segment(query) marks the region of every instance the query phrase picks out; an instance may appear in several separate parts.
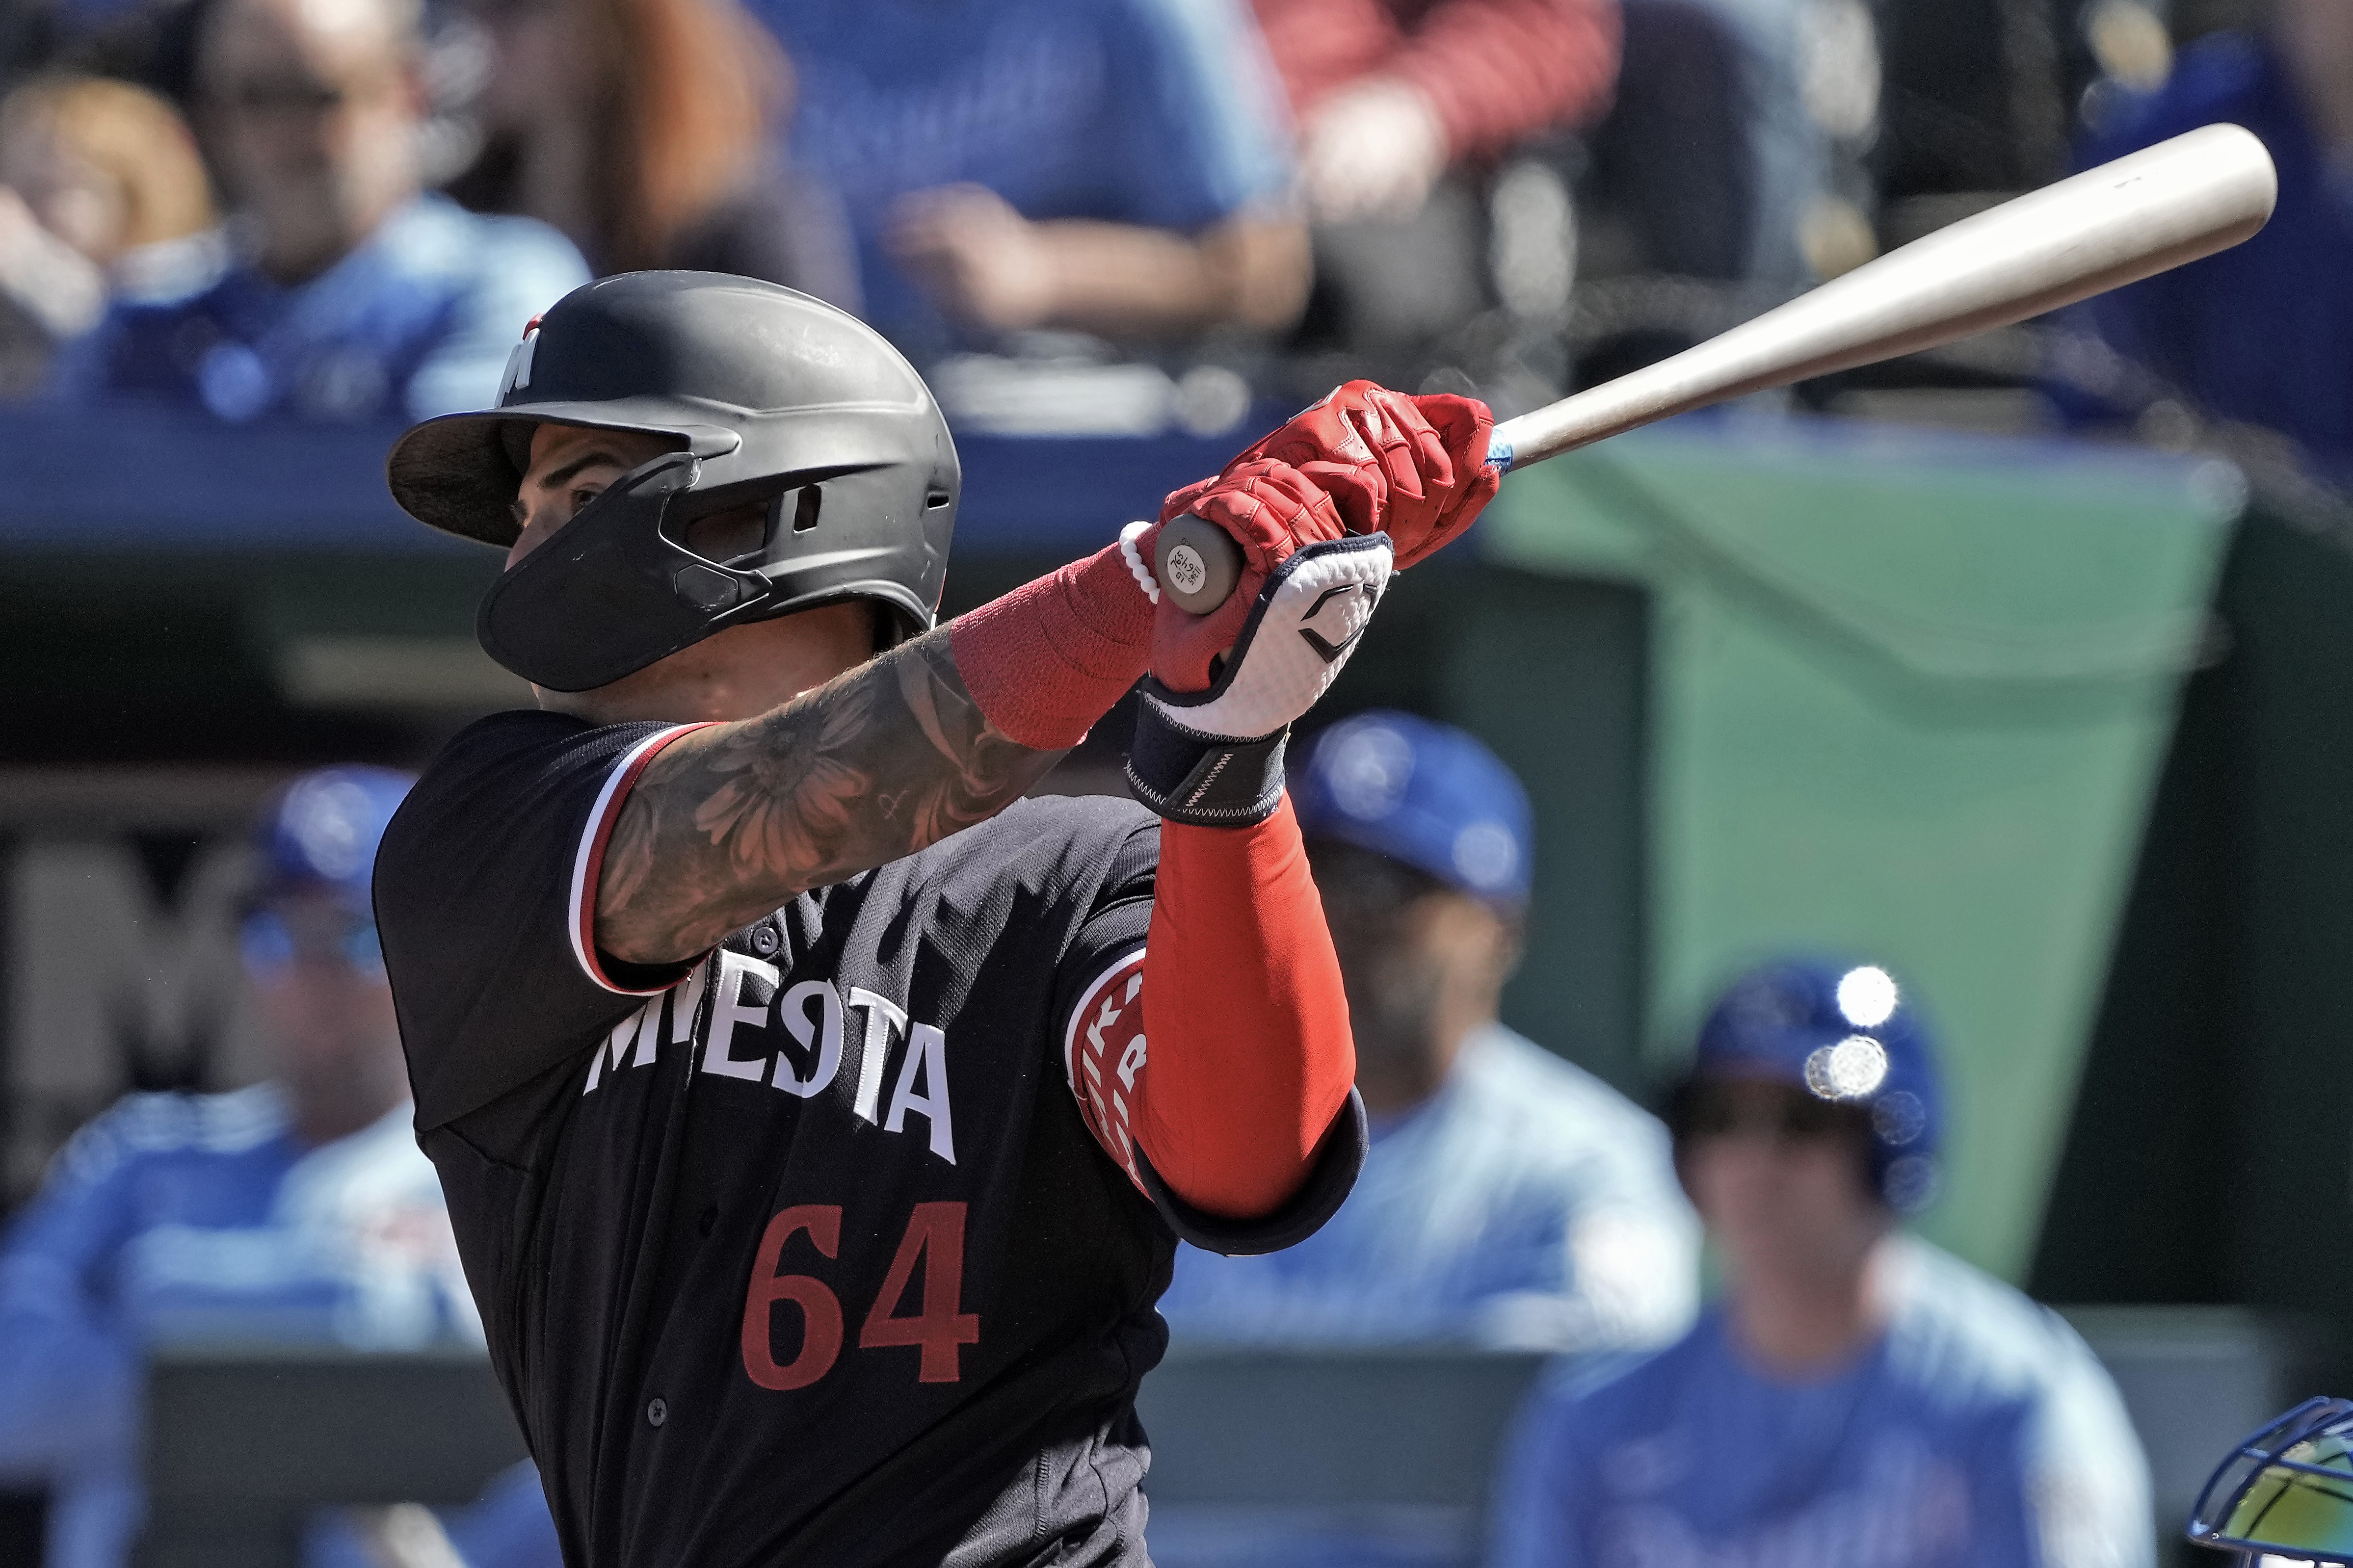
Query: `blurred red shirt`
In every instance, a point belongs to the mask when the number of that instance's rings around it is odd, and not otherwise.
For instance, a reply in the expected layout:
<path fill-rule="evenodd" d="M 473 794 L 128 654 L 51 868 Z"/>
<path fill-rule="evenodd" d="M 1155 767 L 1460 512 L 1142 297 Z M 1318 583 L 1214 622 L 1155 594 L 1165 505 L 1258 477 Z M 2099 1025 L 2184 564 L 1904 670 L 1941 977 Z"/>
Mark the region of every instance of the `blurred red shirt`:
<path fill-rule="evenodd" d="M 1450 163 L 1494 155 L 1549 128 L 1589 122 L 1608 109 L 1619 63 L 1620 20 L 1618 0 L 1253 0 L 1254 7 L 1294 114 L 1303 122 L 1326 95 L 1370 74 L 1392 75 L 1419 88 L 1430 99 L 1446 131 Z"/>

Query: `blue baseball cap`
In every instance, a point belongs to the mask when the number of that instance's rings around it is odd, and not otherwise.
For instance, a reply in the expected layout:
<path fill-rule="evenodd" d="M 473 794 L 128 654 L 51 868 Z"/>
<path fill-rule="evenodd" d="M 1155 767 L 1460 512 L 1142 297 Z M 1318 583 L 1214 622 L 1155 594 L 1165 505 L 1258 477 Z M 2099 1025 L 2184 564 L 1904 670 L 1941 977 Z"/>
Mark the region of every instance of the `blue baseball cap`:
<path fill-rule="evenodd" d="M 274 795 L 257 820 L 254 841 L 259 862 L 256 897 L 265 900 L 301 890 L 328 890 L 358 913 L 369 912 L 373 867 L 385 826 L 417 777 L 395 769 L 348 763 L 303 773 Z"/>
<path fill-rule="evenodd" d="M 1741 974 L 1719 997 L 1701 1028 L 1690 1070 L 1691 1079 L 1737 1077 L 1767 1079 L 1804 1089 L 1822 1100 L 1852 1105 L 1869 1112 L 1872 1131 L 1872 1176 L 1883 1199 L 1899 1211 L 1916 1210 L 1934 1198 L 1945 1114 L 1934 1041 L 1912 998 L 1886 969 L 1875 964 L 1808 956 L 1778 959 Z"/>
<path fill-rule="evenodd" d="M 1525 903 L 1532 883 L 1533 817 L 1525 791 L 1511 770 L 1479 741 L 1461 730 L 1395 710 L 1376 710 L 1345 720 L 1318 735 L 1291 783 L 1293 800 L 1304 837 L 1345 842 L 1411 865 L 1454 889 L 1497 903 Z"/>

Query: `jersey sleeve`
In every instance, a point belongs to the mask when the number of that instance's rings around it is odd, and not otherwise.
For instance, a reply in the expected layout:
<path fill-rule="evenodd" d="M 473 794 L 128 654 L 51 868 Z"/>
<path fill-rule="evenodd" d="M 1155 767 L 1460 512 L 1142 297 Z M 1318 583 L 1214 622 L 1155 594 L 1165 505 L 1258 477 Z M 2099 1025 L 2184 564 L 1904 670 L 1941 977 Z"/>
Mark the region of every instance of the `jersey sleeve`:
<path fill-rule="evenodd" d="M 1097 1142 L 1178 1238 L 1209 1251 L 1230 1255 L 1259 1255 L 1293 1245 L 1320 1228 L 1346 1197 L 1363 1163 L 1369 1136 L 1362 1103 L 1353 1089 L 1314 1156 L 1304 1182 L 1288 1201 L 1271 1214 L 1239 1221 L 1189 1205 L 1155 1171 L 1135 1135 L 1149 1047 L 1145 1026 L 1145 954 L 1159 847 L 1159 831 L 1155 824 L 1139 830 L 1122 847 L 1092 913 L 1062 966 L 1064 998 L 1056 1008 L 1063 1069 L 1082 1120 Z"/>
<path fill-rule="evenodd" d="M 406 383 L 407 416 L 419 421 L 447 413 L 493 406 L 507 358 L 528 323 L 574 289 L 588 281 L 590 273 L 576 249 L 559 231 L 530 218 L 469 216 L 464 223 L 473 241 L 469 277 L 450 308 L 447 329 Z"/>
<path fill-rule="evenodd" d="M 1287 129 L 1282 122 L 1282 87 L 1241 0 L 1127 0 L 1104 9 L 1120 89 L 1113 95 L 1115 164 L 1124 174 L 1116 191 L 1124 220 L 1188 232 L 1219 222 L 1254 204 L 1279 202 L 1292 174 Z"/>
<path fill-rule="evenodd" d="M 1052 1016 L 1059 1020 L 1061 1068 L 1090 1134 L 1143 1193 L 1130 1126 L 1130 1101 L 1144 1058 L 1141 999 L 1142 975 L 1158 846 L 1158 824 L 1146 823 L 1131 831 L 1117 849 L 1084 924 L 1060 967 L 1060 995 Z"/>
<path fill-rule="evenodd" d="M 1702 1229 L 1675 1177 L 1671 1142 L 1662 1125 L 1641 1111 L 1611 1105 L 1611 1112 L 1576 1131 L 1595 1154 L 1578 1164 L 1579 1184 L 1567 1225 L 1567 1293 L 1577 1333 L 1570 1342 L 1579 1350 L 1630 1350 L 1661 1345 L 1682 1336 L 1697 1314 L 1701 1272 Z"/>
<path fill-rule="evenodd" d="M 696 727 L 642 724 L 593 727 L 558 714 L 519 712 L 495 716 L 460 734 L 426 773 L 387 829 L 375 870 L 375 908 L 422 1132 L 480 1108 L 563 1062 L 634 1008 L 687 977 L 693 963 L 638 970 L 607 960 L 595 946 L 594 914 L 604 851 L 630 785 L 663 746 Z"/>
<path fill-rule="evenodd" d="M 1567 1379 L 1556 1372 L 1543 1377 L 1524 1405 L 1505 1439 L 1490 1510 L 1487 1563 L 1490 1568 L 1586 1568 L 1588 1560 L 1580 1529 L 1588 1513 L 1589 1462 L 1578 1445 L 1581 1422 Z"/>
<path fill-rule="evenodd" d="M 57 1157 L 38 1194 L 16 1218 L 0 1249 L 0 1469 L 50 1478 L 129 1446 L 138 1373 L 137 1353 L 103 1292 L 132 1229 L 133 1194 L 141 1174 L 121 1134 L 127 1109 L 120 1107 L 77 1132 Z"/>
<path fill-rule="evenodd" d="M 2087 1346 L 2052 1313 L 2051 1326 L 2058 1344 L 2050 1383 L 2022 1434 L 2023 1495 L 2029 1524 L 2042 1568 L 2151 1568 L 2157 1560 L 2151 1481 L 2147 1458 L 2116 1384 Z"/>

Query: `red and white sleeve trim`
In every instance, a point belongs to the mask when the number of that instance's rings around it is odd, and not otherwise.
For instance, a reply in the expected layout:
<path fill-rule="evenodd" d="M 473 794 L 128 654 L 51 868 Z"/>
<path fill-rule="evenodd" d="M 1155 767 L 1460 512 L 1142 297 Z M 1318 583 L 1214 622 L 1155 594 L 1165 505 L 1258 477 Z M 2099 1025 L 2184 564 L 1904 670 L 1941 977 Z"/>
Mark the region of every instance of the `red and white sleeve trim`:
<path fill-rule="evenodd" d="M 1140 944 L 1108 965 L 1084 990 L 1066 1026 L 1063 1056 L 1066 1076 L 1088 1128 L 1101 1146 L 1144 1192 L 1130 1125 L 1146 1052 L 1142 1000 L 1145 950 Z"/>
<path fill-rule="evenodd" d="M 601 968 L 593 931 L 598 883 L 607 842 L 629 791 L 647 764 L 669 743 L 708 724 L 679 725 L 649 737 L 629 750 L 611 770 L 587 818 L 576 852 L 567 907 L 572 950 L 583 973 L 603 990 L 627 995 L 657 995 L 672 988 L 670 984 L 646 989 L 635 989 L 616 984 Z"/>

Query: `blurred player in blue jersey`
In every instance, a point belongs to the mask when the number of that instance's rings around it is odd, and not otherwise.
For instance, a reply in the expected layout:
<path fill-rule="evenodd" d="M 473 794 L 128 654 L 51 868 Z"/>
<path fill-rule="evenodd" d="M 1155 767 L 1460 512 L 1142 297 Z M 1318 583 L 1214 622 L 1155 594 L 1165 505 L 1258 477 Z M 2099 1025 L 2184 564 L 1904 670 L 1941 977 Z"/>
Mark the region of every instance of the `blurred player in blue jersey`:
<path fill-rule="evenodd" d="M 2114 1385 L 2081 1340 L 2056 1316 L 2000 1282 L 1897 1231 L 1898 1217 L 1934 1195 L 1942 1115 L 1933 1050 L 1909 1000 L 1884 969 L 1791 960 L 1758 968 L 1726 991 L 1704 1025 L 1692 1070 L 1670 1101 L 1678 1169 L 1720 1257 L 1727 1292 L 1682 1342 L 1645 1361 L 1566 1372 L 1535 1396 L 1507 1458 L 1491 1545 L 1496 1568 L 1732 1568 L 1802 1563 L 1809 1568 L 2147 1568 L 2155 1559 L 2147 1468 Z"/>
<path fill-rule="evenodd" d="M 1184 1247 L 1160 1309 L 1176 1337 L 1197 1341 L 1300 1344 L 1446 1342 L 1570 1352 L 1663 1344 L 1688 1324 L 1696 1299 L 1698 1227 L 1676 1187 L 1664 1129 L 1607 1085 L 1498 1023 L 1496 1004 L 1518 955 L 1532 861 L 1531 809 L 1517 778 L 1479 742 L 1461 731 L 1398 712 L 1374 711 L 1343 721 L 1319 737 L 1295 785 L 1294 803 L 1342 967 L 1357 1049 L 1357 1085 L 1372 1118 L 1372 1145 L 1354 1194 L 1320 1232 L 1283 1252 L 1230 1258 Z"/>
<path fill-rule="evenodd" d="M 1311 282 L 1305 227 L 1289 209 L 1290 166 L 1280 91 L 1254 25 L 1238 0 L 872 0 L 852 6 L 816 0 L 749 0 L 791 56 L 798 89 L 789 139 L 794 162 L 828 179 L 846 203 L 860 255 L 865 315 L 919 363 L 1034 328 L 1084 332 L 1131 343 L 1177 343 L 1222 328 L 1279 331 L 1298 316 Z"/>
<path fill-rule="evenodd" d="M 224 1095 L 140 1094 L 122 1100 L 75 1136 L 0 1247 L 0 1477 L 50 1489 L 49 1568 L 113 1568 L 126 1560 L 139 1523 L 137 1408 L 142 1352 L 160 1344 L 227 1339 L 322 1342 L 386 1351 L 481 1339 L 434 1170 L 415 1143 L 404 1065 L 370 905 L 371 870 L 384 826 L 413 779 L 382 768 L 337 767 L 307 773 L 277 796 L 257 826 L 259 880 L 240 932 L 244 969 L 276 1055 L 274 1080 Z M 501 1479 L 486 1507 L 445 1517 L 453 1549 L 473 1568 L 554 1568 L 556 1545 L 534 1475 L 527 1466 Z M 355 1531 L 323 1527 L 311 1543 L 314 1565 L 367 1561 Z"/>

